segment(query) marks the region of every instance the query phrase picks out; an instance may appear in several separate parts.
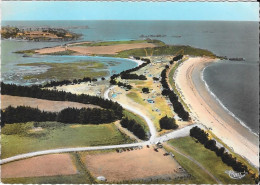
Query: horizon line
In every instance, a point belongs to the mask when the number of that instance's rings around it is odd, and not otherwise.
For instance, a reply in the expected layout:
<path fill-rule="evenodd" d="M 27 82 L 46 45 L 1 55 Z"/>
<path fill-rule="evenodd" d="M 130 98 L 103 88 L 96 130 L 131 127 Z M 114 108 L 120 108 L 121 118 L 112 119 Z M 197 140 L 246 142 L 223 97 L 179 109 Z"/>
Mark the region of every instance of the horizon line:
<path fill-rule="evenodd" d="M 0 20 L 3 21 L 218 21 L 235 22 L 259 22 L 259 20 L 170 20 L 172 19 L 166 20 L 151 20 L 147 19 L 141 20 L 135 20 L 130 19 L 132 20 L 123 19 L 125 20 L 113 19 L 109 20 L 103 19 L 83 19 L 85 20 L 81 19 L 63 20 L 60 19 L 56 20 L 41 20 L 37 19 L 39 20 Z"/>

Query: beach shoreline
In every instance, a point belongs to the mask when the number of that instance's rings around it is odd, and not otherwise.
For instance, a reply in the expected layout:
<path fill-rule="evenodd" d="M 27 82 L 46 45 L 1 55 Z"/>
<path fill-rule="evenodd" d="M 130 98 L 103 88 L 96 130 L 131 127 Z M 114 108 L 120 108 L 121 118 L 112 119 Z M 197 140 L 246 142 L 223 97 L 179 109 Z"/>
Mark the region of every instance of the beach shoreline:
<path fill-rule="evenodd" d="M 260 139 L 247 128 L 241 124 L 231 115 L 226 111 L 214 97 L 207 88 L 205 81 L 203 81 L 203 70 L 211 63 L 216 61 L 216 59 L 198 57 L 196 58 L 191 58 L 189 59 L 179 66 L 175 78 L 175 82 L 184 100 L 189 107 L 191 111 L 191 116 L 194 121 L 201 123 L 208 128 L 220 139 L 232 149 L 236 153 L 240 155 L 246 159 L 252 164 L 257 167 L 259 167 L 258 158 L 259 153 L 258 146 L 258 140 Z"/>

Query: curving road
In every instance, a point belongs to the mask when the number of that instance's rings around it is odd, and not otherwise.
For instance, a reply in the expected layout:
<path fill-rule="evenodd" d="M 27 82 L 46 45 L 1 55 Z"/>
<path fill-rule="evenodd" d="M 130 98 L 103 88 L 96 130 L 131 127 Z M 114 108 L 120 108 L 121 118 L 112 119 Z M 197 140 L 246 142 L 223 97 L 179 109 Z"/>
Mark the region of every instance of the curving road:
<path fill-rule="evenodd" d="M 129 106 L 130 105 L 120 103 L 121 106 L 126 109 L 140 116 L 146 121 L 150 131 L 151 136 L 149 140 L 152 144 L 154 142 L 156 135 L 157 134 L 156 129 L 152 121 L 145 115 L 144 115 L 133 107 Z M 109 92 L 114 88 L 116 87 L 114 86 L 112 86 L 106 90 L 104 94 L 104 98 L 110 100 L 112 100 L 109 97 Z"/>

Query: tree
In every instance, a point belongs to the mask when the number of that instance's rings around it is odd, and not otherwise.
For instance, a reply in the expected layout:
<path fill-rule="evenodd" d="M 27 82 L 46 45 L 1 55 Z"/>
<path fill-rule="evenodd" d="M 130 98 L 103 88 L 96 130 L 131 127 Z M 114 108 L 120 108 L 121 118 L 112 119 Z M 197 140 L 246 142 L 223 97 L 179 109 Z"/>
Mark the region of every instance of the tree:
<path fill-rule="evenodd" d="M 149 88 L 145 88 L 147 87 L 143 88 L 142 87 L 142 92 L 145 93 L 149 93 Z"/>
<path fill-rule="evenodd" d="M 174 118 L 171 118 L 167 117 L 167 114 L 166 116 L 160 119 L 159 124 L 160 122 L 160 127 L 163 129 L 177 129 L 178 127 L 178 125 L 176 123 Z"/>
<path fill-rule="evenodd" d="M 212 150 L 213 151 L 217 151 L 217 149 L 218 149 L 216 145 L 216 141 L 214 140 L 208 140 L 205 144 L 204 146 L 208 149 Z"/>
<path fill-rule="evenodd" d="M 225 148 L 223 147 L 219 148 L 216 150 L 216 155 L 218 156 L 222 156 L 224 154 L 225 150 Z"/>

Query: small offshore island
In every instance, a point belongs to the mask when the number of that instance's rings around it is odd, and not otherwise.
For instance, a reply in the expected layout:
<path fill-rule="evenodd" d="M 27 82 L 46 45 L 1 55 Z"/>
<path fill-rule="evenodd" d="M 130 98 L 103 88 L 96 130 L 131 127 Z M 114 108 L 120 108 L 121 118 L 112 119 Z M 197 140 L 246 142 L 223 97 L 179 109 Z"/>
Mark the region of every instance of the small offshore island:
<path fill-rule="evenodd" d="M 14 51 L 17 55 L 38 56 L 90 56 L 123 58 L 135 62 L 137 66 L 115 74 L 105 72 L 106 66 L 93 61 L 83 61 L 71 63 L 45 63 L 39 62 L 21 64 L 17 66 L 48 66 L 47 70 L 41 73 L 24 76 L 25 79 L 46 79 L 46 83 L 38 85 L 26 86 L 1 83 L 2 107 L 1 113 L 2 139 L 2 181 L 6 183 L 102 183 L 106 182 L 111 183 L 191 183 L 226 184 L 231 183 L 252 184 L 258 182 L 258 161 L 257 138 L 222 109 L 209 93 L 201 77 L 203 69 L 210 63 L 218 62 L 219 58 L 213 53 L 208 50 L 180 45 L 168 45 L 158 40 L 146 39 L 144 40 L 108 41 L 92 42 L 88 41 L 73 43 L 51 47 Z M 20 31 L 14 31 L 16 38 L 34 39 L 24 36 L 27 32 L 17 36 Z M 43 165 L 45 161 L 53 161 L 50 166 Z M 44 35 L 41 39 L 52 39 L 50 35 Z M 70 33 L 64 32 L 63 40 Z M 53 76 L 57 80 L 49 80 Z M 55 34 L 48 31 L 43 33 Z"/>

